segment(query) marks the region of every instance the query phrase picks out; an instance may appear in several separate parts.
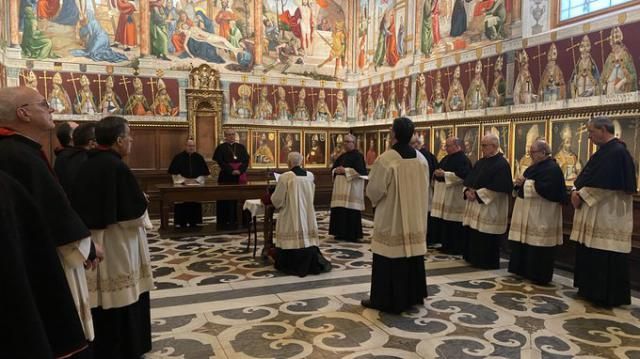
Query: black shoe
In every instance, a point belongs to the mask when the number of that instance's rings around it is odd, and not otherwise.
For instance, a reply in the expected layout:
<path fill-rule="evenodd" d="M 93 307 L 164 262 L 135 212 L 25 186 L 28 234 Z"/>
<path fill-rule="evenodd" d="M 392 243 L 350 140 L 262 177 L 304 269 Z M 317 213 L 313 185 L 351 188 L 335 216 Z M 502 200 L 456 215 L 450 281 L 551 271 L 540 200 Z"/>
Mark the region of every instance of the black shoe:
<path fill-rule="evenodd" d="M 365 299 L 361 300 L 361 305 L 367 308 L 374 309 L 376 309 L 373 305 L 370 299 Z"/>

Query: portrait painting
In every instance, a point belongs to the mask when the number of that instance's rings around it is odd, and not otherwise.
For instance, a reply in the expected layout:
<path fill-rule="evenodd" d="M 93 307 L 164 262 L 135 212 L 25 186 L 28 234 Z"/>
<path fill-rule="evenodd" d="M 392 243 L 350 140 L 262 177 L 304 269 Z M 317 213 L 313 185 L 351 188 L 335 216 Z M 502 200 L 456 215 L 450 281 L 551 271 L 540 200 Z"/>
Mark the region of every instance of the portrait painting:
<path fill-rule="evenodd" d="M 236 134 L 235 139 L 235 141 L 243 145 L 249 150 L 249 143 L 248 138 L 249 134 L 249 130 L 245 129 L 235 129 Z"/>
<path fill-rule="evenodd" d="M 432 152 L 436 157 L 438 161 L 441 161 L 447 154 L 445 147 L 446 139 L 454 135 L 454 130 L 453 126 L 440 126 L 438 127 L 434 126 L 432 130 L 434 138 L 432 144 L 433 145 Z"/>
<path fill-rule="evenodd" d="M 416 133 L 418 137 L 418 142 L 421 143 L 421 148 L 425 148 L 426 149 L 430 152 L 432 151 L 432 147 L 431 142 L 432 144 L 431 133 L 431 128 L 427 127 L 428 128 L 418 128 L 416 129 Z"/>
<path fill-rule="evenodd" d="M 349 133 L 344 133 L 329 133 L 329 152 L 330 154 L 329 159 L 331 164 L 342 154 L 343 150 L 343 146 L 344 136 Z"/>
<path fill-rule="evenodd" d="M 379 137 L 378 135 L 379 141 L 379 147 L 380 155 L 391 148 L 391 144 L 390 131 L 388 130 L 382 130 L 384 131 L 379 131 Z"/>
<path fill-rule="evenodd" d="M 498 136 L 500 143 L 499 152 L 503 153 L 505 159 L 506 159 L 511 163 L 513 162 L 511 157 L 510 134 L 510 124 L 506 122 L 502 123 L 482 124 L 482 136 L 489 134 L 493 134 Z"/>
<path fill-rule="evenodd" d="M 572 185 L 575 180 L 588 160 L 590 149 L 587 129 L 586 128 L 587 119 L 578 119 L 574 120 L 565 120 L 551 121 L 551 128 L 548 142 L 551 148 L 551 152 L 562 171 L 567 185 Z"/>
<path fill-rule="evenodd" d="M 464 146 L 463 150 L 465 154 L 472 164 L 474 164 L 479 160 L 480 156 L 480 138 L 479 140 L 480 126 L 478 125 L 461 125 L 455 127 L 456 137 L 458 138 L 463 142 Z"/>
<path fill-rule="evenodd" d="M 618 118 L 612 119 L 614 127 L 614 135 L 628 145 L 626 146 L 633 158 L 636 169 L 636 176 L 638 180 L 638 187 L 640 190 L 640 119 L 636 117 L 629 117 L 625 118 Z"/>
<path fill-rule="evenodd" d="M 367 132 L 365 135 L 365 152 L 364 154 L 365 158 L 366 166 L 369 167 L 374 163 L 377 158 L 379 154 L 378 143 L 378 132 Z"/>
<path fill-rule="evenodd" d="M 352 134 L 356 137 L 356 149 L 362 153 L 364 154 L 366 152 L 366 148 L 365 143 L 366 143 L 365 138 L 366 137 L 364 132 L 357 132 Z"/>
<path fill-rule="evenodd" d="M 278 167 L 283 168 L 288 168 L 287 160 L 289 153 L 294 152 L 301 152 L 302 135 L 300 131 L 278 131 L 279 154 Z"/>
<path fill-rule="evenodd" d="M 304 137 L 304 149 L 305 167 L 312 168 L 322 168 L 327 166 L 326 145 L 327 136 L 326 132 L 305 132 Z"/>
<path fill-rule="evenodd" d="M 276 131 L 261 131 L 251 131 L 252 142 L 251 140 L 252 148 L 252 159 L 251 163 L 253 168 L 261 168 L 276 167 L 276 158 L 277 154 L 276 145 Z"/>
<path fill-rule="evenodd" d="M 529 149 L 532 143 L 537 139 L 546 138 L 547 122 L 545 121 L 537 121 L 535 122 L 518 122 L 513 124 L 514 128 L 514 133 L 512 147 L 513 157 L 514 159 L 512 165 L 514 178 L 522 175 L 527 168 L 532 164 L 532 159 L 529 153 Z"/>

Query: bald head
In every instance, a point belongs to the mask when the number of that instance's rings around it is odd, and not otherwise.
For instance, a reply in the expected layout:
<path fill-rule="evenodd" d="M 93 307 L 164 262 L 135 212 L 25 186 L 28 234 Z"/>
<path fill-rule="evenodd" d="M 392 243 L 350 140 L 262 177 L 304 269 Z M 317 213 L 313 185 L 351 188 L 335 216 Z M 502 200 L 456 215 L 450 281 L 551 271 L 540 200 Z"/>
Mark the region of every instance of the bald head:
<path fill-rule="evenodd" d="M 550 155 L 551 153 L 551 149 L 549 145 L 546 141 L 542 139 L 538 139 L 531 145 L 531 149 L 535 151 L 539 151 L 545 155 Z"/>
<path fill-rule="evenodd" d="M 498 136 L 492 133 L 490 133 L 485 135 L 482 139 L 481 143 L 483 155 L 483 157 L 490 157 L 495 155 L 499 152 L 500 142 Z"/>
<path fill-rule="evenodd" d="M 9 87 L 0 89 L 0 124 L 11 128 L 16 131 L 33 138 L 39 138 L 45 133 L 50 131 L 55 127 L 51 115 L 53 111 L 44 97 L 36 91 L 27 87 Z"/>
<path fill-rule="evenodd" d="M 448 155 L 449 154 L 453 154 L 458 152 L 462 150 L 463 146 L 463 143 L 459 138 L 455 137 L 450 137 L 446 139 L 445 144 L 445 149 Z"/>

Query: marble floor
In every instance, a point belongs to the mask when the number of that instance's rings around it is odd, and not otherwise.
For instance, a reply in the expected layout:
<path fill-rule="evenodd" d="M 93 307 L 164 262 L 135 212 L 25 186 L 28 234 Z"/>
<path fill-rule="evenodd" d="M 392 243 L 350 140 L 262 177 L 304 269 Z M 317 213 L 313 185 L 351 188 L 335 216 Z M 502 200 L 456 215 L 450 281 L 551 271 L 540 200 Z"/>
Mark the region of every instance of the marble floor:
<path fill-rule="evenodd" d="M 552 286 L 538 286 L 511 275 L 504 270 L 484 271 L 469 267 L 460 257 L 444 255 L 432 250 L 425 259 L 429 297 L 424 305 L 399 315 L 390 315 L 359 306 L 360 300 L 368 295 L 371 259 L 368 243 L 336 243 L 328 233 L 328 214 L 321 211 L 318 215 L 322 252 L 333 264 L 332 272 L 303 278 L 282 275 L 246 250 L 246 235 L 207 235 L 164 238 L 155 231 L 148 233 L 157 289 L 151 293 L 153 349 L 146 358 L 343 358 L 347 359 L 398 358 L 640 358 L 640 301 L 635 299 L 631 306 L 612 309 L 597 308 L 577 298 L 571 279 L 556 275 Z M 364 221 L 365 238 L 371 232 L 371 222 Z"/>

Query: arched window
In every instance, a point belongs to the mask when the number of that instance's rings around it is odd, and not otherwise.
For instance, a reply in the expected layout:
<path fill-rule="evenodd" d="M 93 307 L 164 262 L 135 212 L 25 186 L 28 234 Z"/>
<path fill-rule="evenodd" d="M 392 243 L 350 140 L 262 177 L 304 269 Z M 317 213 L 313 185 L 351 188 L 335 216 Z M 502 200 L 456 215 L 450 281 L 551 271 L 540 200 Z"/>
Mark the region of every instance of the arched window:
<path fill-rule="evenodd" d="M 610 11 L 639 3 L 639 0 L 557 0 L 557 24 L 560 25 L 581 20 Z"/>

